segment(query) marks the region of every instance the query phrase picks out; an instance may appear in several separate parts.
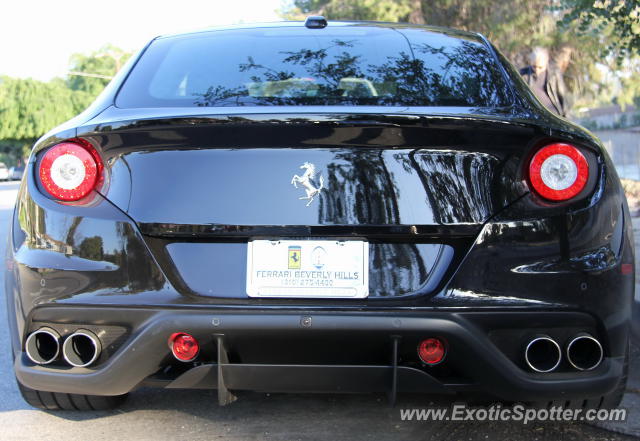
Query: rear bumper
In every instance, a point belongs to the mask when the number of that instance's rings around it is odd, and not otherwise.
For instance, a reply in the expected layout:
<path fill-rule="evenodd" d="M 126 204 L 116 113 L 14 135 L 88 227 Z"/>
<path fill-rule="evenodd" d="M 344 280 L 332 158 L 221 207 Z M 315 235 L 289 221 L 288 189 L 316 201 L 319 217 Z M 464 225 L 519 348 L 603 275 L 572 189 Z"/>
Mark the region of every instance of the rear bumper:
<path fill-rule="evenodd" d="M 99 395 L 116 395 L 126 393 L 141 385 L 152 385 L 170 388 L 218 388 L 222 382 L 227 389 L 284 392 L 389 392 L 396 377 L 398 391 L 443 394 L 465 391 L 480 391 L 505 400 L 532 401 L 596 397 L 613 391 L 623 372 L 623 354 L 612 354 L 608 347 L 617 346 L 603 335 L 606 359 L 594 370 L 589 372 L 566 371 L 541 374 L 527 371 L 511 353 L 500 346 L 492 336 L 494 332 L 506 332 L 519 323 L 518 335 L 524 337 L 537 333 L 536 329 L 522 329 L 523 324 L 534 323 L 542 329 L 551 329 L 550 324 L 555 324 L 559 336 L 582 329 L 595 329 L 592 316 L 574 312 L 523 312 L 389 311 L 374 313 L 292 311 L 288 312 L 233 312 L 226 310 L 159 310 L 127 308 L 90 308 L 42 307 L 35 310 L 33 316 L 34 326 L 44 322 L 69 329 L 77 316 L 79 323 L 114 323 L 131 329 L 126 338 L 107 358 L 90 368 L 71 368 L 67 366 L 33 365 L 22 351 L 17 354 L 14 365 L 17 378 L 24 386 L 43 391 Z M 213 352 L 218 338 L 233 352 L 238 341 L 268 341 L 272 335 L 311 342 L 339 341 L 341 337 L 355 336 L 373 342 L 389 354 L 387 363 L 369 364 L 355 358 L 348 363 L 330 359 L 323 363 L 285 363 L 277 362 L 231 361 L 218 364 L 216 360 L 208 360 L 185 367 L 177 376 L 163 378 L 159 373 L 173 361 L 167 342 L 170 335 L 178 331 L 188 332 L 197 337 L 205 351 Z M 392 339 L 408 340 L 439 336 L 448 342 L 447 360 L 459 375 L 439 377 L 429 368 L 400 362 L 395 371 L 391 361 Z M 292 348 L 282 347 L 280 352 L 295 360 L 296 354 Z M 273 360 L 282 360 L 274 354 Z"/>

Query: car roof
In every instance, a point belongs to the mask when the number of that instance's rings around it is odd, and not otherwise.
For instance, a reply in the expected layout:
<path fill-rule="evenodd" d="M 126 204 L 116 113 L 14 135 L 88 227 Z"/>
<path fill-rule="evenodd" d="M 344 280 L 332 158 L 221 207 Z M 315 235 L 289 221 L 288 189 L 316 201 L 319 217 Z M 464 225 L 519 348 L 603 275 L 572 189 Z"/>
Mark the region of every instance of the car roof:
<path fill-rule="evenodd" d="M 324 28 L 320 29 L 309 29 L 309 32 L 321 32 L 325 34 L 331 34 L 333 29 L 338 29 L 342 32 L 351 27 L 359 29 L 366 28 L 388 29 L 389 31 L 413 29 L 446 35 L 450 37 L 463 39 L 484 40 L 484 37 L 478 33 L 437 26 L 425 25 L 420 25 L 405 23 L 368 21 L 327 21 L 328 25 Z M 281 21 L 279 22 L 249 23 L 245 23 L 211 27 L 203 29 L 171 34 L 162 35 L 157 38 L 161 39 L 188 36 L 197 34 L 229 30 L 249 30 L 275 28 L 280 28 L 284 29 L 289 28 L 297 30 L 305 28 L 305 21 Z"/>

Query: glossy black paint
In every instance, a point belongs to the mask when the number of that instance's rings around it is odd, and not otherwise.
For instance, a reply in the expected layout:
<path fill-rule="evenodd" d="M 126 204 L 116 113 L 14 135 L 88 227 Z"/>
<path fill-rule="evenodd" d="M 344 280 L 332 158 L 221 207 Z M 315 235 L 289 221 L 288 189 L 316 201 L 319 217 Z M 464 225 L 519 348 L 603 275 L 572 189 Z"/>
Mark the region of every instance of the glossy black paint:
<path fill-rule="evenodd" d="M 44 322 L 59 327 L 61 333 L 84 326 L 117 326 L 127 331 L 112 349 L 113 356 L 136 361 L 128 351 L 149 331 L 147 320 L 161 328 L 189 326 L 184 318 L 191 311 L 199 317 L 198 333 L 224 332 L 236 354 L 252 352 L 240 335 L 262 336 L 254 315 L 277 314 L 296 317 L 321 315 L 330 321 L 348 313 L 342 332 L 360 324 L 360 315 L 375 314 L 398 319 L 397 332 L 411 334 L 403 325 L 405 315 L 431 318 L 421 324 L 423 333 L 447 333 L 448 325 L 436 319 L 457 320 L 458 315 L 490 310 L 497 314 L 461 322 L 464 329 L 476 332 L 484 348 L 503 354 L 488 377 L 508 372 L 516 378 L 517 399 L 534 399 L 533 390 L 587 396 L 612 390 L 626 348 L 634 286 L 634 274 L 622 274 L 622 264 L 634 264 L 632 232 L 625 198 L 612 165 L 599 141 L 586 131 L 545 111 L 509 65 L 501 66 L 514 96 L 512 107 L 495 109 L 404 107 L 311 107 L 120 109 L 113 103 L 130 67 L 124 68 L 88 111 L 38 140 L 25 172 L 16 207 L 7 258 L 6 290 L 17 370 L 32 387 L 65 391 L 62 367 L 32 369 L 21 354 L 24 338 Z M 370 241 L 370 297 L 365 300 L 249 299 L 245 293 L 246 242 L 251 239 L 268 237 L 357 237 Z M 73 204 L 51 200 L 40 190 L 35 170 L 42 152 L 59 141 L 78 137 L 91 141 L 105 161 L 105 182 L 89 197 Z M 608 361 L 596 373 L 562 372 L 545 379 L 526 371 L 519 356 L 524 338 L 539 332 L 557 333 L 559 339 L 586 329 L 602 340 Z M 590 162 L 591 175 L 586 189 L 569 203 L 548 203 L 529 191 L 525 172 L 528 158 L 541 146 L 558 140 L 578 146 Z M 326 190 L 307 208 L 289 181 L 304 161 L 314 162 L 326 177 Z M 96 384 L 76 378 L 73 393 L 124 393 L 95 385 L 116 373 L 109 358 L 92 369 Z M 162 352 L 139 381 L 171 362 L 164 333 L 145 350 Z M 463 367 L 473 342 L 452 336 L 452 370 Z M 235 311 L 244 314 L 229 328 L 204 325 Z M 370 345 L 387 346 L 387 328 Z M 571 319 L 555 321 L 556 314 L 569 314 Z M 320 332 L 318 341 L 337 337 Z M 359 364 L 364 360 L 350 359 L 344 364 Z"/>
<path fill-rule="evenodd" d="M 323 115 L 296 116 L 281 115 L 262 121 L 252 115 L 233 118 L 232 122 L 220 118 L 150 119 L 114 127 L 101 124 L 82 128 L 81 136 L 100 146 L 110 169 L 110 185 L 104 194 L 140 224 L 221 225 L 400 225 L 481 224 L 493 213 L 525 193 L 518 181 L 515 153 L 532 140 L 544 136 L 533 128 L 465 118 L 465 124 L 458 118 L 382 118 L 350 121 L 358 116 L 336 116 L 328 121 L 319 121 Z M 304 161 L 312 162 L 326 177 L 326 190 L 315 204 L 302 210 L 296 196 L 299 192 L 289 182 Z M 188 169 L 190 173 L 175 180 L 176 174 Z M 103 118 L 117 112 L 111 109 Z"/>

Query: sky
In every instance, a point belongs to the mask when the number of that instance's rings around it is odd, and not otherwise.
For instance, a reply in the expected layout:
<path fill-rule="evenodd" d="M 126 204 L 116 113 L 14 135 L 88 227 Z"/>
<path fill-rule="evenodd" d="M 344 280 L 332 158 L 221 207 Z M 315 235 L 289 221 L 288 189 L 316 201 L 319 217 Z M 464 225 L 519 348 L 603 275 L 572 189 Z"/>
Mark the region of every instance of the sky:
<path fill-rule="evenodd" d="M 278 21 L 279 17 L 276 13 L 288 0 L 102 0 L 8 0 L 3 4 L 0 19 L 0 75 L 37 79 L 46 81 L 56 76 L 64 76 L 68 69 L 68 59 L 74 53 L 87 53 L 95 51 L 109 43 L 127 50 L 137 50 L 155 36 L 225 24 Z"/>

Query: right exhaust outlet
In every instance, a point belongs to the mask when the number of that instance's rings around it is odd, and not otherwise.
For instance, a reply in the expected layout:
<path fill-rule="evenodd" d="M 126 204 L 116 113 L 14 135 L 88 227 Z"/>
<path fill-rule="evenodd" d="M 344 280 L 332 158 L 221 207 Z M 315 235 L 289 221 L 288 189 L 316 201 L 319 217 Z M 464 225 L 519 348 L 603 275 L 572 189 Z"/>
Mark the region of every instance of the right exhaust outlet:
<path fill-rule="evenodd" d="M 586 333 L 582 333 L 571 339 L 567 345 L 566 350 L 567 359 L 572 366 L 577 369 L 583 371 L 593 370 L 600 364 L 603 358 L 603 348 L 597 339 Z"/>
<path fill-rule="evenodd" d="M 90 331 L 81 329 L 75 332 L 66 338 L 62 349 L 64 359 L 71 365 L 75 367 L 85 367 L 89 366 L 97 360 L 102 350 L 100 341 L 96 335 Z"/>

